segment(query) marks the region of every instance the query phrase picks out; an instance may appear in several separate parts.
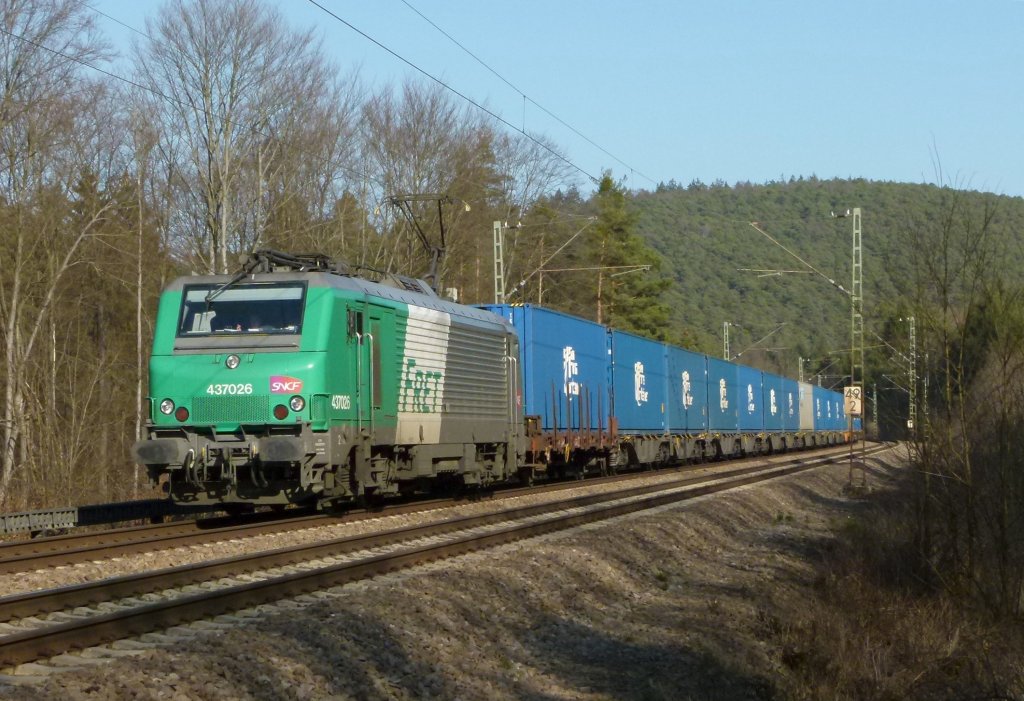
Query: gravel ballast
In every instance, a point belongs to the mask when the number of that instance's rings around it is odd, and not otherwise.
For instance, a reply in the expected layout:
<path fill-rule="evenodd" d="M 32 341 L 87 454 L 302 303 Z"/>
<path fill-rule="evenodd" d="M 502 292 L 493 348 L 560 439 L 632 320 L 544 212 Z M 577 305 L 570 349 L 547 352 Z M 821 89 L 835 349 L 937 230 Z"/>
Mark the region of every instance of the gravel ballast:
<path fill-rule="evenodd" d="M 859 501 L 845 497 L 848 469 L 842 462 L 775 481 L 519 543 L 340 588 L 289 607 L 276 607 L 247 622 L 147 649 L 138 654 L 51 675 L 35 685 L 0 686 L 0 698 L 37 699 L 641 699 L 766 699 L 779 697 L 780 653 L 765 633 L 765 622 L 779 620 L 812 594 L 815 555 L 830 542 L 832 528 L 859 509 Z M 889 469 L 870 458 L 867 478 L 872 489 L 885 488 Z M 882 458 L 897 466 L 898 453 L 888 452 Z"/>

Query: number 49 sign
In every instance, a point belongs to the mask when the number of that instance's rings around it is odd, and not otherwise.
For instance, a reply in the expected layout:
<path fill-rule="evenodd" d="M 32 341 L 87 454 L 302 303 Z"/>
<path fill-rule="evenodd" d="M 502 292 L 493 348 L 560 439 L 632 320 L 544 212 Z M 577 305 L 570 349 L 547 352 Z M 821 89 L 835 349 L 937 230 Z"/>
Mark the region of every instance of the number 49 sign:
<path fill-rule="evenodd" d="M 846 414 L 852 416 L 860 416 L 862 412 L 863 399 L 861 386 L 848 386 L 844 388 L 845 408 Z"/>

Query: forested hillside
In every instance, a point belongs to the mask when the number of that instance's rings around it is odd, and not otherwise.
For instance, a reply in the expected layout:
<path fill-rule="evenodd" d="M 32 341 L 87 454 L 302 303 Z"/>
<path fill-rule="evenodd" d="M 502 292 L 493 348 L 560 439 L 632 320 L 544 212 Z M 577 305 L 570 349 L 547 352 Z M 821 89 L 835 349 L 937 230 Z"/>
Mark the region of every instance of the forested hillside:
<path fill-rule="evenodd" d="M 849 372 L 848 357 L 840 359 L 850 345 L 850 303 L 848 295 L 826 279 L 830 278 L 847 291 L 851 284 L 852 219 L 831 217 L 855 206 L 862 209 L 865 345 L 880 346 L 876 333 L 901 350 L 906 350 L 906 332 L 895 328 L 898 319 L 911 313 L 915 298 L 915 266 L 927 252 L 913 248 L 922 231 L 941 229 L 956 198 L 957 217 L 966 217 L 965 210 L 991 209 L 993 234 L 1005 244 L 1010 262 L 1018 260 L 1024 240 L 1024 199 L 923 185 L 846 180 L 821 180 L 813 178 L 763 184 L 661 186 L 654 192 L 639 192 L 632 201 L 639 213 L 638 232 L 664 257 L 663 272 L 673 280 L 668 292 L 675 323 L 705 352 L 721 354 L 724 321 L 744 327 L 730 330 L 732 354 L 742 351 L 784 322 L 786 326 L 743 354 L 740 360 L 796 376 L 799 356 L 805 358 L 808 376 L 836 361 L 826 372 L 834 382 Z M 878 380 L 881 371 L 892 375 L 891 348 L 869 350 L 869 377 Z M 779 246 L 750 225 L 751 221 L 777 241 Z M 1022 273 L 1021 265 L 1013 263 L 1010 270 Z"/>

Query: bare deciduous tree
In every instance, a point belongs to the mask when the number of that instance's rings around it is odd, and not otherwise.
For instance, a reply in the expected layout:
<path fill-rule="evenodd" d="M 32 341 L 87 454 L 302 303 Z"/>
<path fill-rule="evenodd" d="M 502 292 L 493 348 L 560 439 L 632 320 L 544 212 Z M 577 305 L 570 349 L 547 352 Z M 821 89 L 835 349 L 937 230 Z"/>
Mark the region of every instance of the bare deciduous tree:
<path fill-rule="evenodd" d="M 96 176 L 110 162 L 94 149 L 101 137 L 95 121 L 101 118 L 101 104 L 108 94 L 104 86 L 81 75 L 81 64 L 102 61 L 107 47 L 98 39 L 87 4 L 79 0 L 26 0 L 6 3 L 2 14 L 6 32 L 0 39 L 0 188 L 4 201 L 0 210 L 0 246 L 6 263 L 0 276 L 0 315 L 7 372 L 4 387 L 0 465 L 0 504 L 8 503 L 11 484 L 22 458 L 28 456 L 29 407 L 43 386 L 33 386 L 29 371 L 56 301 L 62 276 L 77 262 L 83 243 L 94 234 L 107 209 L 107 204 L 85 205 L 70 217 L 69 204 L 74 198 L 74 189 L 86 171 Z"/>
<path fill-rule="evenodd" d="M 334 102 L 338 95 L 336 72 L 326 61 L 313 31 L 292 31 L 277 11 L 254 0 L 170 0 L 147 25 L 150 40 L 136 47 L 137 80 L 150 91 L 142 96 L 162 131 L 165 155 L 174 163 L 186 208 L 179 234 L 185 253 L 211 271 L 229 269 L 229 253 L 245 250 L 260 241 L 267 216 L 264 196 L 290 135 L 306 129 L 308 110 Z M 201 224 L 201 239 L 196 239 L 196 224 Z"/>
<path fill-rule="evenodd" d="M 1017 409 L 1006 401 L 1021 387 L 1019 352 L 1007 345 L 1006 338 L 1018 338 L 1020 331 L 1009 298 L 1002 289 L 1006 281 L 995 197 L 976 198 L 952 188 L 941 188 L 937 219 L 911 230 L 910 249 L 916 277 L 918 335 L 932 359 L 929 375 L 935 380 L 916 450 L 921 488 L 916 523 L 919 549 L 942 587 L 966 597 L 979 599 L 996 610 L 1020 610 L 1019 590 L 1008 600 L 1005 595 L 1011 579 L 1019 583 L 1020 571 L 1008 566 L 1010 515 L 999 506 L 1011 484 L 1009 465 L 1018 466 L 1012 446 L 1004 441 L 1016 431 L 1022 420 Z M 1018 533 L 1023 524 L 1016 523 L 1012 529 Z"/>
<path fill-rule="evenodd" d="M 364 107 L 362 140 L 368 170 L 373 174 L 374 196 L 377 202 L 385 203 L 387 197 L 404 194 L 445 194 L 464 199 L 470 186 L 479 184 L 494 158 L 489 149 L 492 131 L 483 120 L 455 102 L 441 87 L 406 81 L 399 96 L 389 86 L 370 99 Z M 392 241 L 383 237 L 367 262 L 376 267 L 407 274 L 423 274 L 427 265 L 427 255 L 411 235 L 406 234 Z M 413 210 L 425 231 L 439 232 L 435 203 L 422 202 L 414 205 Z M 404 223 L 393 209 L 380 205 L 377 229 L 386 232 L 399 230 Z M 454 237 L 457 231 L 452 226 L 449 230 Z"/>
<path fill-rule="evenodd" d="M 574 173 L 567 160 L 560 157 L 558 146 L 542 135 L 533 135 L 533 139 L 522 135 L 499 134 L 495 140 L 496 167 L 502 175 L 502 185 L 505 210 L 495 220 L 510 223 L 505 239 L 504 255 L 506 276 L 505 285 L 508 289 L 539 266 L 544 259 L 545 237 L 552 233 L 549 212 L 541 213 L 541 218 L 549 221 L 538 228 L 522 228 L 517 225 L 542 197 L 560 188 L 572 186 Z"/>
<path fill-rule="evenodd" d="M 362 198 L 356 198 L 353 193 L 367 192 L 366 175 L 359 162 L 360 149 L 356 121 L 363 102 L 357 76 L 352 74 L 319 94 L 307 92 L 304 109 L 296 114 L 296 123 L 279 131 L 280 137 L 272 167 L 257 153 L 257 162 L 247 169 L 247 193 L 253 198 L 246 206 L 249 218 L 246 224 L 253 248 L 264 245 L 295 250 L 313 250 L 355 262 L 353 254 L 361 248 L 359 237 L 366 234 L 367 222 Z"/>

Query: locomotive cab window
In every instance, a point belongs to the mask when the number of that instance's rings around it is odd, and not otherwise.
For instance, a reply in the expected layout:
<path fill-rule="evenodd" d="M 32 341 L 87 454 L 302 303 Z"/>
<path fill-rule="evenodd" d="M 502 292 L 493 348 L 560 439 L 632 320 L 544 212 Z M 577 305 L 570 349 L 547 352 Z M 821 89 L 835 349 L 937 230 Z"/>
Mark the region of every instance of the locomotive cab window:
<path fill-rule="evenodd" d="M 262 283 L 257 284 L 240 284 L 224 289 L 209 285 L 185 286 L 178 330 L 178 337 L 216 336 L 221 335 L 256 335 L 301 334 L 305 293 L 305 283 Z"/>

